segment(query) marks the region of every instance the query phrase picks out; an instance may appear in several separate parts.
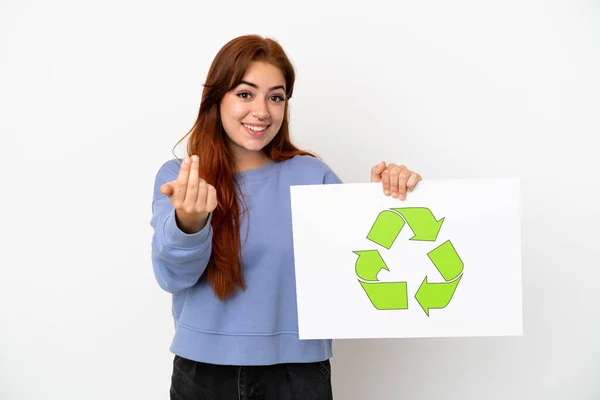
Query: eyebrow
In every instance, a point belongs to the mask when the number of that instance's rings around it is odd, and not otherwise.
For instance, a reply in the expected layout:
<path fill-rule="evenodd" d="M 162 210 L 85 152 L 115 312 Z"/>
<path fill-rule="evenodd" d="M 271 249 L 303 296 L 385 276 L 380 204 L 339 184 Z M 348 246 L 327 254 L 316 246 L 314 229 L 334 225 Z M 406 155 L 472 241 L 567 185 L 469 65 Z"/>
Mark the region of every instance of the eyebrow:
<path fill-rule="evenodd" d="M 255 84 L 241 79 L 240 84 L 245 84 L 255 88 L 258 89 L 258 86 Z M 281 89 L 285 91 L 285 87 L 282 85 L 277 85 L 279 86 L 274 86 L 269 89 L 269 91 L 272 91 L 277 89 Z"/>

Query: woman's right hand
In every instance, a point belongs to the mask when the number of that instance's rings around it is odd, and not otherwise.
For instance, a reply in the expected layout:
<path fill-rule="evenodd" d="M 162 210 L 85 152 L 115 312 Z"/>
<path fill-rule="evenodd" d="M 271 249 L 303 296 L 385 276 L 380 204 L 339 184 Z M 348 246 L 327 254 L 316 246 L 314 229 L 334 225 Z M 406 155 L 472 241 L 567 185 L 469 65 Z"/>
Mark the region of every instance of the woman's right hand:
<path fill-rule="evenodd" d="M 175 210 L 177 224 L 182 231 L 189 234 L 197 233 L 205 226 L 209 215 L 217 207 L 217 198 L 215 188 L 199 177 L 199 159 L 197 155 L 194 155 L 190 158 L 186 158 L 182 163 L 179 174 L 176 180 L 163 184 L 160 188 L 161 193 L 168 196 Z"/>

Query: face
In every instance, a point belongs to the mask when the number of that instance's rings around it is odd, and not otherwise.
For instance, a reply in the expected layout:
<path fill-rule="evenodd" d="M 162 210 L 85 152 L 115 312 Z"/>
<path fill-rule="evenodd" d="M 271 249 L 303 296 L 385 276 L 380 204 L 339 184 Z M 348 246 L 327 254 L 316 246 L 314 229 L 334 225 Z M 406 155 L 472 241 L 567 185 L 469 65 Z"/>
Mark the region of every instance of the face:
<path fill-rule="evenodd" d="M 242 83 L 227 93 L 222 100 L 220 107 L 221 120 L 234 153 L 240 157 L 246 157 L 255 155 L 265 157 L 261 150 L 273 139 L 280 129 L 284 116 L 286 100 L 286 91 L 284 75 L 280 69 L 270 64 L 261 62 L 253 62 L 249 67 L 243 79 Z"/>

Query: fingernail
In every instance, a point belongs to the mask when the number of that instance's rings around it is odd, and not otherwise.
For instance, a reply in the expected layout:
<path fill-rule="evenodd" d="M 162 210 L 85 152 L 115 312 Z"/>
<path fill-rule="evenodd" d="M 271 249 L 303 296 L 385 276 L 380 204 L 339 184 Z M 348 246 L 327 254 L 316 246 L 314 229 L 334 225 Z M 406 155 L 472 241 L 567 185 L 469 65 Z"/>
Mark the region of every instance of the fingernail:
<path fill-rule="evenodd" d="M 184 159 L 184 163 L 187 164 L 190 162 L 189 158 L 187 157 Z"/>
<path fill-rule="evenodd" d="M 392 195 L 393 197 L 397 197 L 399 195 L 395 192 L 393 192 Z"/>
<path fill-rule="evenodd" d="M 387 197 L 390 193 L 389 190 L 385 190 L 384 192 Z"/>
<path fill-rule="evenodd" d="M 405 197 L 404 193 L 403 195 L 402 193 L 399 197 L 400 199 L 404 199 Z"/>

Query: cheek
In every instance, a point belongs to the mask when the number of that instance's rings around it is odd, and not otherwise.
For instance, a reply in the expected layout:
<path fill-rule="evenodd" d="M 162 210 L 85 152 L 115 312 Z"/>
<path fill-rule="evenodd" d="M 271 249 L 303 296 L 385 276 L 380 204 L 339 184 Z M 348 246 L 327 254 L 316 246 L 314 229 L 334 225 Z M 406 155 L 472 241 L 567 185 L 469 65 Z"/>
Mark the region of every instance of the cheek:
<path fill-rule="evenodd" d="M 230 105 L 229 110 L 230 115 L 234 118 L 240 120 L 246 116 L 249 112 L 250 111 L 250 107 L 246 104 L 239 102 L 237 102 Z"/>
<path fill-rule="evenodd" d="M 285 108 L 283 107 L 274 107 L 270 110 L 271 116 L 271 117 L 274 123 L 281 124 L 283 120 L 285 112 Z"/>
<path fill-rule="evenodd" d="M 247 104 L 240 102 L 232 101 L 231 99 L 227 99 L 222 102 L 221 113 L 222 117 L 230 122 L 234 122 L 231 120 L 240 120 L 246 116 L 249 112 L 249 108 Z"/>

